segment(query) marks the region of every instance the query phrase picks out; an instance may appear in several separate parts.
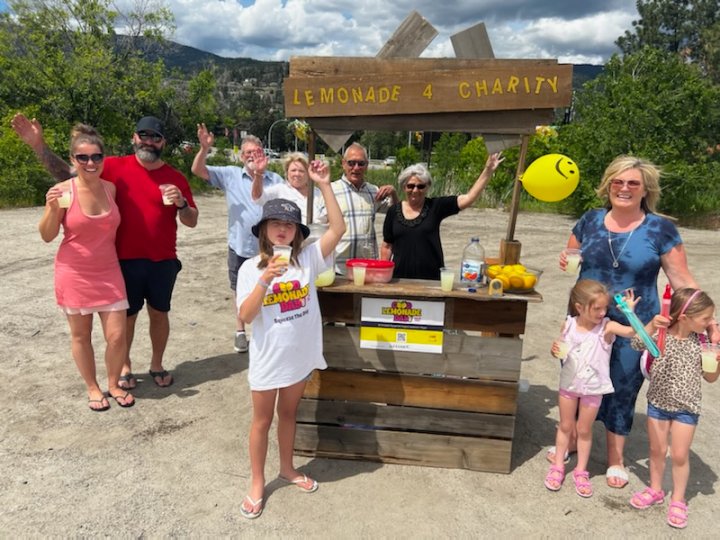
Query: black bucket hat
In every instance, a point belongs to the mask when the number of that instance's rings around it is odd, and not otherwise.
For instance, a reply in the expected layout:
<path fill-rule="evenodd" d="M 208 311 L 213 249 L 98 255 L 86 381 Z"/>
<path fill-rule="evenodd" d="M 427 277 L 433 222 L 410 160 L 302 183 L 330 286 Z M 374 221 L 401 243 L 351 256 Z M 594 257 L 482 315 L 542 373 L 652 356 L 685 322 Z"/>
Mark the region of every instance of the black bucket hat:
<path fill-rule="evenodd" d="M 302 223 L 301 216 L 301 212 L 297 204 L 287 199 L 277 198 L 266 202 L 263 207 L 263 213 L 260 221 L 250 229 L 255 237 L 259 237 L 259 229 L 262 223 L 268 220 L 273 219 L 294 223 L 299 227 L 304 239 L 308 237 L 310 231 L 308 227 Z"/>
<path fill-rule="evenodd" d="M 142 131 L 151 131 L 156 133 L 160 135 L 164 138 L 164 126 L 161 120 L 155 117 L 151 116 L 147 116 L 140 119 L 137 124 L 135 132 L 138 133 Z"/>

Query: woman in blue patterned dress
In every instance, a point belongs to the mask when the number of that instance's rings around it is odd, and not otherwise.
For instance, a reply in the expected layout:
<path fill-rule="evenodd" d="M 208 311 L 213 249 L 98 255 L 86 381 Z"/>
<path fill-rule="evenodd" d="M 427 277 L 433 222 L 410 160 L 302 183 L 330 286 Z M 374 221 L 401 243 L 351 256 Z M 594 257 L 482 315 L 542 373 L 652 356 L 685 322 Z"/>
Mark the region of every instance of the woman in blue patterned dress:
<path fill-rule="evenodd" d="M 660 195 L 659 169 L 648 161 L 630 156 L 619 156 L 609 165 L 596 192 L 606 203 L 605 208 L 588 211 L 577 222 L 567 243 L 567 248 L 580 248 L 582 252 L 582 264 L 579 279 L 593 279 L 604 283 L 612 293 L 616 293 L 632 286 L 636 297 L 643 297 L 636 309 L 637 316 L 645 325 L 660 309 L 657 287 L 657 278 L 661 268 L 673 289 L 698 286 L 688 268 L 685 250 L 677 227 L 668 219 L 654 212 Z M 613 347 L 610 363 L 610 376 L 616 392 L 605 395 L 597 418 L 605 424 L 607 439 L 607 482 L 610 487 L 621 488 L 627 484 L 628 477 L 623 458 L 625 440 L 631 430 L 636 400 L 644 379 L 639 367 L 639 352 L 631 348 L 629 339 L 618 337 Z M 616 307 L 612 306 L 608 313 L 610 319 L 626 324 L 627 320 Z M 716 324 L 711 330 L 712 341 L 717 341 L 720 336 Z M 560 257 L 560 266 L 564 269 L 566 260 L 564 252 Z"/>

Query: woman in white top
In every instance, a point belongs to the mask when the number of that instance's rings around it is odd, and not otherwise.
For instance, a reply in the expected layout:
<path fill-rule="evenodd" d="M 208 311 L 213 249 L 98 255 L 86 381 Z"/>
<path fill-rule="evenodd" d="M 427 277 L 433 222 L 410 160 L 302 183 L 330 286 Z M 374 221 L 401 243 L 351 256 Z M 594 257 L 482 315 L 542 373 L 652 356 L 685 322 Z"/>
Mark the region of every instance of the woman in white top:
<path fill-rule="evenodd" d="M 262 207 L 267 201 L 277 198 L 287 199 L 297 204 L 301 211 L 301 218 L 303 223 L 307 224 L 307 200 L 311 186 L 308 174 L 308 161 L 304 154 L 296 152 L 287 155 L 283 161 L 285 173 L 285 183 L 264 187 L 261 181 L 253 181 L 251 196 L 254 202 Z M 313 223 L 327 223 L 327 214 L 323 202 L 322 196 L 318 188 L 313 188 Z"/>

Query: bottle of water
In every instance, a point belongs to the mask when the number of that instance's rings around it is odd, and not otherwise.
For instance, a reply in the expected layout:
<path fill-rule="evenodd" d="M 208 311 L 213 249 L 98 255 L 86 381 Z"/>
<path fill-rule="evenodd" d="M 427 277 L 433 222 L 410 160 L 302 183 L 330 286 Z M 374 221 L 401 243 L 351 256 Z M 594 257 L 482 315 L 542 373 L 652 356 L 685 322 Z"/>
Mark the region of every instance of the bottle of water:
<path fill-rule="evenodd" d="M 484 283 L 484 268 L 485 254 L 484 249 L 479 242 L 479 238 L 473 237 L 464 249 L 462 257 L 460 272 L 460 280 L 463 285 L 469 287 L 474 287 Z"/>

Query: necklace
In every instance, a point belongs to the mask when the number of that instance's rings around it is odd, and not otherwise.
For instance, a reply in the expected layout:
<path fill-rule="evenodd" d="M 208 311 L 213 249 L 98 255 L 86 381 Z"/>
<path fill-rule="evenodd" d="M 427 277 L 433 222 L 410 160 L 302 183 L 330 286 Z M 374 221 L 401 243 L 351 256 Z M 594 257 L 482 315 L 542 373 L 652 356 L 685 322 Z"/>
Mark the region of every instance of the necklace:
<path fill-rule="evenodd" d="M 619 266 L 619 260 L 628 244 L 633 234 L 635 229 L 631 230 L 620 251 L 616 257 L 612 245 L 612 232 L 608 231 L 608 244 L 611 255 L 613 261 L 612 265 L 616 270 Z"/>

